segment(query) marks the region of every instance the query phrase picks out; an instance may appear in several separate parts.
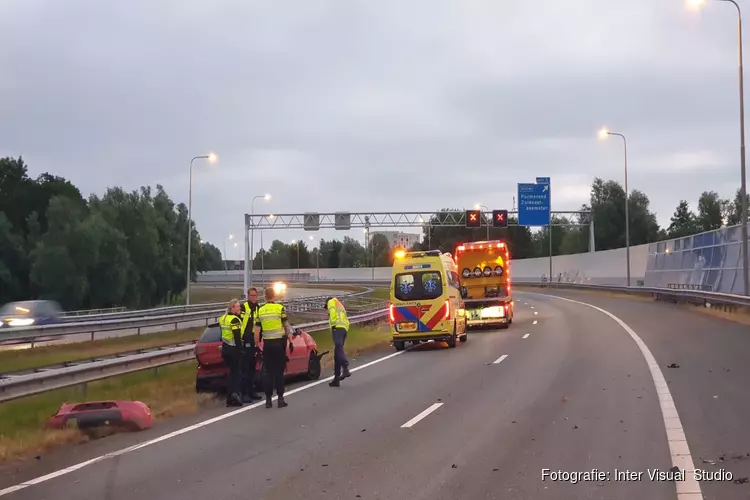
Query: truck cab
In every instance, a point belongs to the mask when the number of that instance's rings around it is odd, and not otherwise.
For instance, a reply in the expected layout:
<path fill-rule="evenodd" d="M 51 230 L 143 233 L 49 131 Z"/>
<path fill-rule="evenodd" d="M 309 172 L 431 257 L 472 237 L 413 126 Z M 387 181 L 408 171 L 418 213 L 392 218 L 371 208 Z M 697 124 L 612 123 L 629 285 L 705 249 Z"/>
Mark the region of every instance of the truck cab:
<path fill-rule="evenodd" d="M 465 306 L 468 327 L 489 326 L 496 326 L 505 329 L 512 323 L 514 310 L 512 296 L 510 265 L 511 263 L 509 250 L 507 244 L 502 241 L 478 241 L 459 244 L 456 249 L 456 264 L 460 270 L 460 279 L 461 291 Z"/>

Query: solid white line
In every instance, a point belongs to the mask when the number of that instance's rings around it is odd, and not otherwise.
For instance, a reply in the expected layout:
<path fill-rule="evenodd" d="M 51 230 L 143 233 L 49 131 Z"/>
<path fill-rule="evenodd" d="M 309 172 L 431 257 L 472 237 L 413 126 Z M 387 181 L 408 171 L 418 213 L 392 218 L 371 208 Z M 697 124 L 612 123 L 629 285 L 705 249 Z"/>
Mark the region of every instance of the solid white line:
<path fill-rule="evenodd" d="M 158 437 L 129 447 L 105 454 L 60 470 L 56 471 L 4 489 L 0 490 L 0 497 L 7 495 L 31 486 L 36 485 L 67 474 L 102 461 L 123 455 L 187 433 L 265 405 L 265 400 L 254 404 L 244 406 L 238 409 Z M 333 375 L 285 392 L 285 397 L 333 380 Z M 354 372 L 366 368 L 404 353 L 405 351 L 399 351 L 353 368 L 349 371 Z M 274 395 L 273 400 L 278 399 Z"/>
<path fill-rule="evenodd" d="M 401 428 L 410 428 L 436 410 L 445 403 L 435 403 L 401 426 Z"/>
<path fill-rule="evenodd" d="M 508 357 L 508 355 L 506 354 L 503 355 L 498 358 L 498 359 L 493 362 L 493 364 L 498 364 L 502 362 L 502 361 Z"/>
<path fill-rule="evenodd" d="M 676 481 L 676 489 L 678 500 L 683 500 L 703 498 L 699 482 L 693 477 L 694 463 L 680 419 L 671 394 L 662 371 L 648 347 L 632 328 L 618 317 L 606 310 L 588 303 L 553 295 L 549 295 L 530 292 L 520 292 L 525 294 L 538 295 L 561 300 L 586 306 L 596 310 L 608 316 L 621 326 L 628 333 L 638 346 L 649 368 L 659 401 L 671 456 L 672 464 L 685 471 L 685 481 Z"/>
<path fill-rule="evenodd" d="M 530 335 L 531 334 L 527 333 L 521 338 L 525 339 L 529 337 Z"/>
<path fill-rule="evenodd" d="M 539 321 L 535 320 L 533 321 L 533 325 L 536 325 L 538 322 Z"/>

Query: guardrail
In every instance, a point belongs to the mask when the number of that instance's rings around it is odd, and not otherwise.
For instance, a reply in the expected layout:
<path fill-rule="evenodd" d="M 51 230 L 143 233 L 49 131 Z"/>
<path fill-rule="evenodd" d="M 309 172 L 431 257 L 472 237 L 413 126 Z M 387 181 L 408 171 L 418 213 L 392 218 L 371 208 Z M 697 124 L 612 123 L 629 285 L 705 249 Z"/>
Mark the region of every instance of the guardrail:
<path fill-rule="evenodd" d="M 0 379 L 0 402 L 3 402 L 112 377 L 187 361 L 194 359 L 194 345 L 191 344 L 127 356 L 86 362 L 79 365 L 57 368 Z M 350 316 L 350 324 L 362 324 L 381 320 L 388 315 L 388 309 L 379 309 L 371 312 Z M 325 330 L 329 328 L 328 320 L 297 325 L 296 326 L 310 332 Z"/>
<path fill-rule="evenodd" d="M 210 322 L 214 322 L 225 312 L 225 303 L 211 305 L 213 310 L 183 312 L 174 314 L 150 315 L 131 318 L 116 318 L 93 321 L 72 322 L 50 325 L 22 327 L 10 329 L 0 333 L 0 344 L 21 344 L 29 343 L 33 349 L 37 342 L 47 342 L 74 335 L 89 335 L 89 340 L 95 340 L 96 334 L 124 330 L 136 330 L 130 335 L 142 335 L 142 329 L 173 325 L 176 331 L 180 325 L 188 327 L 207 326 Z M 314 296 L 283 302 L 287 309 L 287 313 L 297 313 L 320 309 L 327 296 Z M 342 300 L 346 303 L 353 298 L 358 299 L 367 292 L 360 292 L 341 296 Z"/>
<path fill-rule="evenodd" d="M 111 313 L 118 313 L 123 312 L 127 310 L 123 305 L 118 307 L 106 308 L 102 308 L 82 310 L 66 311 L 63 313 L 63 317 L 80 316 L 86 316 L 102 314 Z"/>
<path fill-rule="evenodd" d="M 218 303 L 166 306 L 148 309 L 127 311 L 124 307 L 121 311 L 117 311 L 105 313 L 94 313 L 77 316 L 63 316 L 63 322 L 70 322 L 79 320 L 80 316 L 85 316 L 85 321 L 94 321 L 108 319 L 130 318 L 137 317 L 153 316 L 165 314 L 190 312 L 199 311 L 210 311 L 217 310 L 226 306 L 226 302 L 216 302 Z M 365 291 L 341 294 L 342 297 L 346 297 L 364 295 L 371 293 L 374 289 L 368 287 Z M 293 299 L 287 302 L 294 302 L 303 301 L 314 298 L 322 298 L 322 295 L 313 297 L 304 297 L 297 299 Z M 258 302 L 262 304 L 265 300 L 261 299 Z"/>

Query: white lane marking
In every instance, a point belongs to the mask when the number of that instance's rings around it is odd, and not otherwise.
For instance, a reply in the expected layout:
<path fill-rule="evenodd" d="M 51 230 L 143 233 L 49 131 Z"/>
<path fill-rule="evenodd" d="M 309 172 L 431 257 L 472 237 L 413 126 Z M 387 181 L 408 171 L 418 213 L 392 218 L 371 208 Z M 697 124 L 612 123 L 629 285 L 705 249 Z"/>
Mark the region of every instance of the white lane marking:
<path fill-rule="evenodd" d="M 70 473 L 105 460 L 120 456 L 187 433 L 265 405 L 265 401 L 261 401 L 198 423 L 141 443 L 96 457 L 63 469 L 56 471 L 4 489 L 0 490 L 0 497 L 13 493 L 31 486 L 39 484 Z M 332 380 L 334 376 L 330 376 L 285 392 L 285 396 L 300 392 Z M 350 371 L 354 372 L 374 365 L 392 358 L 408 350 L 396 352 L 351 369 Z M 274 395 L 273 400 L 278 399 Z"/>
<path fill-rule="evenodd" d="M 494 361 L 493 364 L 498 364 L 502 362 L 502 361 L 508 357 L 508 355 L 506 354 L 504 354 Z"/>
<path fill-rule="evenodd" d="M 429 407 L 401 426 L 401 428 L 409 428 L 413 426 L 433 412 L 443 405 L 444 403 L 435 403 Z"/>
<path fill-rule="evenodd" d="M 538 322 L 539 321 L 535 320 L 533 321 L 533 325 L 536 325 Z"/>
<path fill-rule="evenodd" d="M 531 334 L 527 333 L 521 338 L 525 339 L 529 337 L 530 335 Z"/>
<path fill-rule="evenodd" d="M 534 306 L 530 306 L 531 309 L 534 309 Z"/>
<path fill-rule="evenodd" d="M 672 466 L 676 466 L 685 472 L 685 481 L 676 481 L 676 489 L 678 500 L 683 500 L 703 498 L 699 482 L 693 477 L 694 463 L 676 407 L 662 371 L 648 347 L 632 328 L 617 316 L 604 309 L 591 304 L 554 295 L 549 295 L 530 292 L 522 292 L 527 294 L 544 296 L 586 306 L 596 310 L 608 316 L 621 326 L 631 337 L 635 341 L 647 363 L 658 396 L 672 461 Z"/>
<path fill-rule="evenodd" d="M 524 302 L 524 305 L 528 305 L 528 303 L 526 302 Z"/>
<path fill-rule="evenodd" d="M 538 311 L 534 311 L 534 315 L 538 315 Z"/>

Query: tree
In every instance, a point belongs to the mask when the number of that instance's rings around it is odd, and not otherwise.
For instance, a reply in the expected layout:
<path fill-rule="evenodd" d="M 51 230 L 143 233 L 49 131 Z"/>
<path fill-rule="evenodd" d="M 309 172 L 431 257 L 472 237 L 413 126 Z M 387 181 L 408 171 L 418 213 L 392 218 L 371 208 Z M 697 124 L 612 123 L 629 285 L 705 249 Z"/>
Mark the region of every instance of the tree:
<path fill-rule="evenodd" d="M 28 259 L 23 239 L 19 234 L 14 233 L 12 225 L 5 213 L 0 211 L 0 303 L 23 299 L 27 290 L 25 281 L 28 281 Z M 21 280 L 25 274 L 27 279 Z"/>
<path fill-rule="evenodd" d="M 593 211 L 596 250 L 608 250 L 625 246 L 625 191 L 619 183 L 611 180 L 606 182 L 600 178 L 594 178 L 591 189 L 590 204 L 581 206 L 581 210 Z M 650 202 L 646 194 L 634 189 L 630 194 L 628 205 L 629 210 L 630 242 L 631 246 L 643 244 L 656 240 L 659 229 L 655 215 L 649 209 Z M 587 219 L 584 218 L 580 223 L 587 223 Z"/>
<path fill-rule="evenodd" d="M 209 242 L 202 241 L 198 247 L 197 268 L 199 272 L 222 270 L 223 268 L 223 258 L 220 249 Z"/>
<path fill-rule="evenodd" d="M 721 200 L 717 192 L 711 191 L 704 191 L 700 196 L 698 202 L 698 212 L 696 220 L 697 230 L 701 232 L 708 231 L 720 228 L 723 224 L 725 208 L 727 204 L 727 200 Z"/>
<path fill-rule="evenodd" d="M 89 271 L 95 266 L 97 258 L 97 250 L 94 234 L 88 230 L 83 223 L 85 215 L 81 207 L 72 200 L 62 196 L 56 196 L 51 199 L 46 215 L 50 227 L 31 254 L 31 282 L 40 289 L 42 298 L 55 300 L 68 309 L 74 309 L 86 304 L 89 293 Z"/>
<path fill-rule="evenodd" d="M 731 203 L 726 201 L 725 208 L 726 225 L 731 226 L 741 224 L 742 204 L 741 190 L 737 189 L 734 198 Z M 748 206 L 750 206 L 750 194 L 746 194 L 746 199 L 748 202 Z"/>
<path fill-rule="evenodd" d="M 685 200 L 681 200 L 670 220 L 670 224 L 667 231 L 668 231 L 669 238 L 677 238 L 691 235 L 698 232 L 698 227 L 695 214 L 690 210 L 688 202 Z"/>

